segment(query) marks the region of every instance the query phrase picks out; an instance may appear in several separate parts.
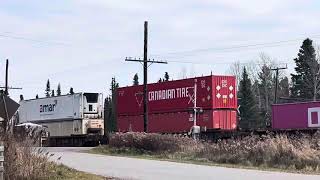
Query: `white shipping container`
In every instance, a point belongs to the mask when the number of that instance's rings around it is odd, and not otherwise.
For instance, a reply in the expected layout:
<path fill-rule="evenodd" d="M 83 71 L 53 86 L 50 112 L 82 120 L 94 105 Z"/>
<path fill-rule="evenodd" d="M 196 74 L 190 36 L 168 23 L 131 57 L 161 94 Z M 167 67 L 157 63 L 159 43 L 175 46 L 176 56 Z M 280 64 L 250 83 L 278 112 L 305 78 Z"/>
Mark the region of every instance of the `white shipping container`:
<path fill-rule="evenodd" d="M 102 93 L 77 93 L 74 94 L 43 98 L 27 100 L 20 101 L 19 114 L 19 123 L 30 122 L 46 126 L 50 136 L 65 136 L 94 133 L 98 133 L 103 134 L 104 121 L 103 118 L 103 97 Z"/>
<path fill-rule="evenodd" d="M 19 113 L 19 123 L 30 122 L 36 123 L 39 122 L 45 122 L 57 120 L 61 121 L 68 120 L 82 119 L 82 96 L 81 92 L 76 94 L 59 96 L 47 98 L 42 98 L 29 100 L 25 100 L 20 102 Z"/>

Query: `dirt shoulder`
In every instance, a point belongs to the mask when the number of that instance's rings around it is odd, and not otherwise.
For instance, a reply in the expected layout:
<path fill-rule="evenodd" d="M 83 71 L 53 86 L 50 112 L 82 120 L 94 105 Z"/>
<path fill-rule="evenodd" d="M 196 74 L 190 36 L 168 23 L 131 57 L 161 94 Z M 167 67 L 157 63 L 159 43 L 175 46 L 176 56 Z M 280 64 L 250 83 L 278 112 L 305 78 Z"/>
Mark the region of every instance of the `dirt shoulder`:
<path fill-rule="evenodd" d="M 59 165 L 53 164 L 51 168 L 50 169 L 51 176 L 50 176 L 49 180 L 88 180 L 88 179 L 93 180 L 110 180 L 113 178 L 108 178 L 96 175 L 83 172 L 79 171 L 73 169 L 63 165 Z"/>

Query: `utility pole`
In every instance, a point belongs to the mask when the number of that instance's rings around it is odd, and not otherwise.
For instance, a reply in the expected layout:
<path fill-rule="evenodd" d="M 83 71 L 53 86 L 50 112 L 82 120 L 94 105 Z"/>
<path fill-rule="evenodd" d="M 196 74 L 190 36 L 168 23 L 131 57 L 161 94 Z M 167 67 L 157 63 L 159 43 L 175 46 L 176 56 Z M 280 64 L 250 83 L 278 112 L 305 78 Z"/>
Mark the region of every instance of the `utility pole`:
<path fill-rule="evenodd" d="M 10 60 L 6 59 L 6 67 L 5 82 L 5 95 L 8 95 L 8 71 L 9 61 Z"/>
<path fill-rule="evenodd" d="M 126 58 L 125 61 L 130 61 L 139 62 L 143 64 L 143 72 L 144 78 L 143 89 L 143 93 L 144 111 L 144 132 L 148 132 L 148 102 L 147 93 L 148 95 L 147 87 L 148 69 L 149 66 L 154 63 L 165 64 L 167 64 L 167 62 L 163 61 L 157 61 L 148 59 L 148 21 L 145 21 L 144 24 L 144 55 L 143 60 L 138 59 L 129 57 Z M 147 64 L 150 63 L 149 65 Z"/>
<path fill-rule="evenodd" d="M 5 86 L 0 86 L 0 89 L 4 89 L 4 95 L 8 96 L 9 94 L 8 90 L 11 89 L 20 90 L 23 88 L 13 87 L 9 87 L 8 84 L 9 68 L 9 61 L 10 60 L 6 59 L 6 68 L 5 72 L 6 70 L 5 75 Z"/>
<path fill-rule="evenodd" d="M 146 20 L 144 23 L 144 49 L 143 66 L 143 72 L 144 78 L 143 89 L 143 93 L 144 111 L 144 132 L 148 132 L 148 107 L 147 90 L 147 75 L 148 61 L 147 63 L 148 55 L 147 53 L 148 49 L 148 23 Z"/>
<path fill-rule="evenodd" d="M 278 82 L 279 70 L 282 70 L 287 69 L 287 64 L 286 67 L 282 67 L 282 68 L 277 67 L 270 70 L 276 71 L 276 80 L 275 85 L 276 83 L 275 88 L 275 98 L 274 103 L 277 104 L 278 89 Z"/>
<path fill-rule="evenodd" d="M 4 142 L 2 142 L 1 151 L 3 150 L 3 157 L 1 161 L 3 166 L 1 167 L 2 171 L 0 174 L 0 179 L 4 179 L 5 178 L 5 174 L 8 162 L 3 162 L 6 161 L 8 151 L 10 143 L 9 140 L 9 134 L 11 131 L 10 124 L 9 122 L 13 114 L 12 113 L 16 112 L 19 106 L 20 105 L 16 103 L 8 97 L 9 93 L 8 90 L 11 89 L 21 89 L 23 88 L 18 88 L 10 87 L 8 86 L 9 66 L 9 61 L 10 60 L 6 59 L 6 63 L 5 82 L 5 86 L 0 88 L 4 89 L 4 93 L 0 93 L 1 102 L 3 105 L 3 109 L 0 109 L 0 111 L 4 112 L 2 116 L 3 119 L 2 124 L 2 138 L 0 139 Z"/>

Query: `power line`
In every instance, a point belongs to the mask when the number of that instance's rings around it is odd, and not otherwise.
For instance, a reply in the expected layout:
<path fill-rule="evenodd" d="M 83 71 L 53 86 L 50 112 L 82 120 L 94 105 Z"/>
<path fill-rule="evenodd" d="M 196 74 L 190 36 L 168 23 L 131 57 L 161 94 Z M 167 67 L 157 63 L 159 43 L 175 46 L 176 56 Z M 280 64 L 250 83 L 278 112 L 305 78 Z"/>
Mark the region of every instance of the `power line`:
<path fill-rule="evenodd" d="M 228 65 L 236 63 L 236 61 L 232 62 L 200 62 L 184 61 L 178 61 L 170 60 L 166 62 L 174 63 L 189 64 L 193 64 L 208 65 L 212 64 L 213 65 L 217 64 L 218 65 Z M 250 64 L 257 65 L 263 65 L 266 63 L 259 63 L 249 62 L 246 62 L 242 63 L 238 63 L 241 65 L 246 65 Z M 290 63 L 284 62 L 277 62 L 280 64 L 295 64 L 294 62 Z"/>
<path fill-rule="evenodd" d="M 11 35 L 0 33 L 0 37 L 15 39 L 20 40 L 28 41 L 36 43 L 44 44 L 49 45 L 58 45 L 69 46 L 71 45 L 62 42 L 48 41 L 40 40 L 31 38 L 27 38 L 22 36 Z"/>
<path fill-rule="evenodd" d="M 270 42 L 266 43 L 261 43 L 242 45 L 228 47 L 222 48 L 209 48 L 195 49 L 186 51 L 174 52 L 165 53 L 165 54 L 170 55 L 182 55 L 182 57 L 189 56 L 196 56 L 198 52 L 221 51 L 225 53 L 226 52 L 232 52 L 235 50 L 240 50 L 244 48 L 268 47 L 274 47 L 283 45 L 285 43 L 289 43 L 297 41 L 302 39 L 303 38 L 298 38 L 296 39 L 286 40 Z M 70 46 L 70 44 L 62 43 L 60 42 L 46 41 L 30 38 L 23 36 L 12 35 L 8 35 L 8 32 L 2 32 L 1 34 L 0 32 L 0 37 L 13 38 L 13 39 L 24 40 L 32 42 L 45 44 L 50 45 L 57 45 Z M 176 63 L 189 64 L 201 64 L 208 65 L 215 64 L 226 65 L 234 63 L 235 62 L 199 62 L 185 61 L 169 60 L 168 62 Z M 85 65 L 81 67 L 79 67 L 68 69 L 61 72 L 67 72 L 72 71 L 75 69 L 81 69 L 86 68 L 92 64 L 88 64 L 90 65 Z M 320 37 L 320 35 L 313 35 L 308 37 L 316 38 Z M 100 62 L 92 65 L 93 66 L 98 64 L 99 66 Z M 250 63 L 239 63 L 242 64 L 248 64 Z M 259 63 L 255 63 L 256 65 L 260 65 Z M 162 54 L 158 54 L 159 57 Z M 177 59 L 179 58 L 174 58 Z M 287 63 L 290 64 L 292 63 Z M 56 73 L 51 73 L 54 74 Z"/>
<path fill-rule="evenodd" d="M 247 44 L 237 45 L 228 47 L 224 47 L 218 48 L 220 47 L 199 48 L 189 50 L 181 51 L 169 52 L 165 53 L 151 54 L 151 56 L 180 55 L 194 53 L 192 54 L 198 53 L 214 51 L 225 51 L 230 50 L 227 52 L 232 52 L 232 50 L 247 48 L 252 47 L 262 47 L 260 48 L 267 47 L 276 47 L 286 43 L 290 43 L 303 40 L 306 38 L 296 38 L 294 39 L 284 40 L 268 42 L 264 43 Z M 22 40 L 49 45 L 55 45 L 70 46 L 71 48 L 72 43 L 58 42 L 54 41 L 38 40 L 40 39 L 29 38 L 25 36 L 17 35 L 15 33 L 9 32 L 0 32 L 0 37 L 10 38 L 13 39 Z M 315 34 L 308 37 L 312 38 L 320 38 L 320 34 Z M 84 43 L 87 44 L 89 43 Z"/>
<path fill-rule="evenodd" d="M 163 56 L 161 57 L 166 57 L 168 59 L 172 58 L 176 59 L 180 59 L 188 57 L 196 56 L 200 56 L 199 55 L 197 52 L 191 53 L 191 52 L 187 54 L 175 55 L 177 56 L 171 55 L 167 56 Z M 231 53 L 238 52 L 246 50 L 246 51 L 255 50 L 257 50 L 252 47 L 244 49 L 225 50 L 218 51 L 215 53 L 224 53 L 222 54 Z M 274 46 L 268 45 L 270 46 L 265 46 L 260 48 L 269 48 L 283 46 L 281 45 L 272 45 Z M 210 51 L 205 51 L 207 52 L 202 52 L 205 53 L 210 53 Z M 200 53 L 202 53 L 201 51 Z"/>
<path fill-rule="evenodd" d="M 289 43 L 303 40 L 306 38 L 295 38 L 297 39 L 284 40 L 271 42 L 263 43 L 249 44 L 243 45 L 239 45 L 227 47 L 217 48 L 203 48 L 188 50 L 184 51 L 180 51 L 157 54 L 152 54 L 152 56 L 157 56 L 174 55 L 196 53 L 206 52 L 213 51 L 221 51 L 230 50 L 247 48 L 252 47 L 272 47 L 281 46 L 281 44 Z M 320 34 L 315 34 L 317 35 L 308 36 L 311 38 L 320 38 Z"/>

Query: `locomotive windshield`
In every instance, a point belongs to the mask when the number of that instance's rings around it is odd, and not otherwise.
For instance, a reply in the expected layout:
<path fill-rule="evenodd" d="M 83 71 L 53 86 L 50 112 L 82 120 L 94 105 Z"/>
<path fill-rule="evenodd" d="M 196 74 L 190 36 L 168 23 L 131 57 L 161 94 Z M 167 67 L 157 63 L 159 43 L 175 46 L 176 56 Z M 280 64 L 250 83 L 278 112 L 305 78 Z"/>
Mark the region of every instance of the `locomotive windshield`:
<path fill-rule="evenodd" d="M 98 102 L 98 98 L 99 94 L 97 93 L 84 93 L 85 98 L 86 96 L 87 102 L 88 103 L 97 103 Z"/>

